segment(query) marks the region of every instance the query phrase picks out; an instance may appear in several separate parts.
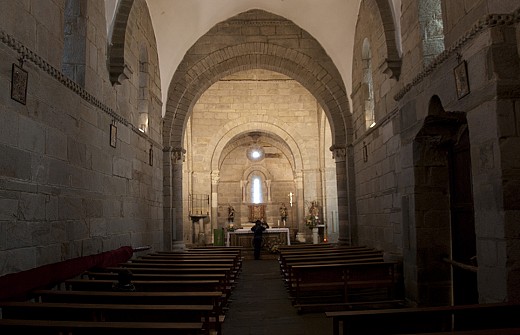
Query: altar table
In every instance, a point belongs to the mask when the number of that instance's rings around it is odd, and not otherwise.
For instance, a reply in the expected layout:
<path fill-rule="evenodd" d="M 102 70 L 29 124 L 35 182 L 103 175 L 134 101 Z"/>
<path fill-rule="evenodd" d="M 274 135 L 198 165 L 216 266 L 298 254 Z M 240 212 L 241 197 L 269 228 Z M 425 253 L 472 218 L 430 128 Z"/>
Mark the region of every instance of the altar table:
<path fill-rule="evenodd" d="M 290 233 L 289 228 L 267 228 L 263 233 L 263 244 L 264 248 L 269 248 L 275 245 L 290 245 Z M 250 228 L 242 228 L 231 232 L 226 232 L 226 246 L 242 246 L 247 248 L 251 248 L 252 246 L 253 233 Z"/>

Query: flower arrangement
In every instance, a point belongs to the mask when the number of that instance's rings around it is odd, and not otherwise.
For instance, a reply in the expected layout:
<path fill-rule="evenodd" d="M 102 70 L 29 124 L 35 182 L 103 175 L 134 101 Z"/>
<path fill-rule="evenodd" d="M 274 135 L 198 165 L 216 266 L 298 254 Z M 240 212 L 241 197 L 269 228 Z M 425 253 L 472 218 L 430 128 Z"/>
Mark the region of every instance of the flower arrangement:
<path fill-rule="evenodd" d="M 316 226 L 321 224 L 321 220 L 320 220 L 319 216 L 313 215 L 308 215 L 305 222 L 306 226 L 311 229 L 316 227 Z"/>
<path fill-rule="evenodd" d="M 227 231 L 230 232 L 232 232 L 236 230 L 237 228 L 232 225 L 231 225 L 227 227 Z"/>
<path fill-rule="evenodd" d="M 275 254 L 279 253 L 279 248 L 278 244 L 274 244 L 269 248 L 269 252 Z"/>

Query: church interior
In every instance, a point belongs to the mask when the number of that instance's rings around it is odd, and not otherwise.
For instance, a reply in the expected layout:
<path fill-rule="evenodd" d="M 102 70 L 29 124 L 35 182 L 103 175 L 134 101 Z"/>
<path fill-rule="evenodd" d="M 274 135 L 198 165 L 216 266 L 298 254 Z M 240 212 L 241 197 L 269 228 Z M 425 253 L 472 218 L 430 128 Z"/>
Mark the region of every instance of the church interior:
<path fill-rule="evenodd" d="M 264 237 L 267 255 L 287 247 L 322 245 L 373 248 L 398 265 L 401 297 L 410 306 L 444 306 L 520 302 L 520 3 L 510 0 L 33 0 L 20 1 L 0 0 L 0 185 L 0 283 L 15 274 L 71 260 L 100 255 L 129 246 L 149 252 L 178 252 L 199 247 L 251 248 L 251 228 L 258 219 L 270 227 Z"/>

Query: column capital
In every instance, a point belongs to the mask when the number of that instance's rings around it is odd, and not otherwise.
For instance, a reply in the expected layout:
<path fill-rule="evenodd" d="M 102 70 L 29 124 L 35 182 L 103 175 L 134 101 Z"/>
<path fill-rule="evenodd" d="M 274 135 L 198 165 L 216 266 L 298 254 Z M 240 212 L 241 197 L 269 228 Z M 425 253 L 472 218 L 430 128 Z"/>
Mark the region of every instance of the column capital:
<path fill-rule="evenodd" d="M 345 162 L 347 157 L 347 149 L 346 145 L 333 145 L 328 149 L 332 152 L 332 156 L 336 163 L 341 162 Z"/>
<path fill-rule="evenodd" d="M 295 171 L 294 174 L 294 180 L 297 184 L 302 183 L 303 183 L 303 171 Z"/>
<path fill-rule="evenodd" d="M 218 184 L 220 180 L 220 171 L 218 170 L 214 170 L 211 172 L 211 176 L 212 184 Z"/>
<path fill-rule="evenodd" d="M 186 150 L 184 148 L 178 147 L 172 148 L 170 147 L 171 156 L 172 164 L 175 164 L 184 162 Z"/>

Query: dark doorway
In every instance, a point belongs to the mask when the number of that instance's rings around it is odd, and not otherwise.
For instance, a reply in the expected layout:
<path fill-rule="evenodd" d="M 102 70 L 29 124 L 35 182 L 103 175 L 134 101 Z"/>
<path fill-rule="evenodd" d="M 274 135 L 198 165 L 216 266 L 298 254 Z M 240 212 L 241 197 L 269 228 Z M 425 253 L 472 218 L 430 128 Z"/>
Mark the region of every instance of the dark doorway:
<path fill-rule="evenodd" d="M 472 188 L 471 161 L 469 135 L 466 126 L 459 137 L 458 141 L 449 148 L 450 194 L 451 224 L 451 241 L 452 253 L 451 257 L 455 262 L 468 265 L 468 267 L 453 266 L 453 301 L 454 305 L 478 303 L 477 273 L 470 270 L 469 266 L 476 266 L 476 242 Z"/>

